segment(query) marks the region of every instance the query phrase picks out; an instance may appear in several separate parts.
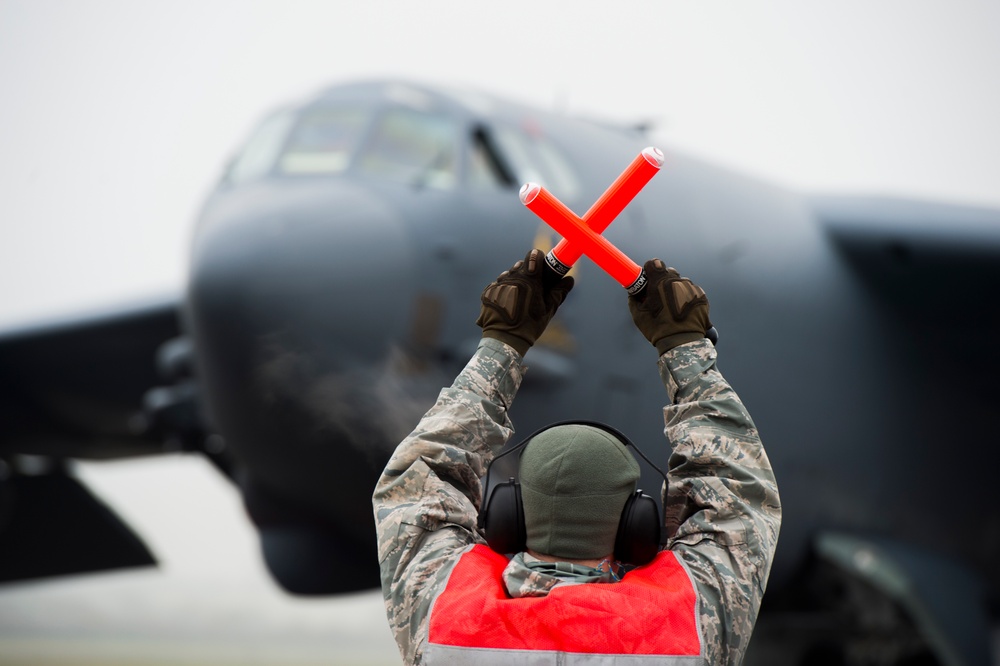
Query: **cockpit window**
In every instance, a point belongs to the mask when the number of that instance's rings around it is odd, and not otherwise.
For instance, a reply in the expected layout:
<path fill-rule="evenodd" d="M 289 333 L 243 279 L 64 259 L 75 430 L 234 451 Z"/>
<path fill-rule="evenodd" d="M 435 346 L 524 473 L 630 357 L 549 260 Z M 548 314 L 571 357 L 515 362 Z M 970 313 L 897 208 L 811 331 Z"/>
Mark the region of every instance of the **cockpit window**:
<path fill-rule="evenodd" d="M 458 127 L 455 118 L 443 114 L 404 108 L 394 108 L 385 112 L 379 119 L 367 143 L 359 155 L 357 169 L 361 173 L 399 182 L 441 189 L 452 189 L 457 181 Z"/>
<path fill-rule="evenodd" d="M 531 181 L 543 185 L 560 198 L 566 200 L 574 198 L 580 192 L 580 185 L 568 161 L 554 144 L 542 135 L 515 130 L 509 127 L 499 126 L 491 129 L 491 136 L 494 140 L 502 162 L 511 170 L 516 181 L 520 184 Z"/>
<path fill-rule="evenodd" d="M 268 117 L 255 130 L 226 173 L 226 181 L 233 183 L 239 183 L 261 177 L 269 173 L 284 143 L 295 116 L 291 111 L 282 111 Z"/>
<path fill-rule="evenodd" d="M 470 187 L 474 189 L 487 189 L 512 188 L 519 185 L 516 180 L 516 175 L 512 173 L 505 160 L 499 154 L 491 133 L 484 127 L 480 126 L 473 131 L 468 164 L 468 175 L 467 180 Z"/>
<path fill-rule="evenodd" d="M 352 106 L 324 106 L 310 109 L 305 112 L 293 130 L 278 164 L 278 172 L 293 175 L 322 174 L 337 174 L 346 170 L 350 162 L 351 155 L 362 132 L 367 115 L 366 110 Z"/>
<path fill-rule="evenodd" d="M 373 109 L 362 105 L 328 102 L 298 111 L 282 111 L 267 118 L 254 132 L 228 170 L 226 180 L 231 183 L 239 183 L 274 173 L 284 175 L 335 175 L 349 171 L 399 183 L 445 190 L 455 188 L 459 180 L 462 125 L 458 118 L 432 109 L 409 106 L 392 106 L 379 113 L 372 124 Z M 505 125 L 492 126 L 480 125 L 473 130 L 467 157 L 465 181 L 474 189 L 510 188 L 531 181 L 540 183 L 564 200 L 573 199 L 580 191 L 579 182 L 569 161 L 557 146 L 540 132 Z"/>

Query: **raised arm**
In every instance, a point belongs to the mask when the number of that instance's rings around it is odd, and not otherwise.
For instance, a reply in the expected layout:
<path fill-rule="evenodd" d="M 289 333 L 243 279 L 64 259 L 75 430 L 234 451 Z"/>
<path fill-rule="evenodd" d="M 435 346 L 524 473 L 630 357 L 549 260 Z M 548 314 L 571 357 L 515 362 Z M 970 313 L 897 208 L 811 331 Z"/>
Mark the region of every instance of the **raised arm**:
<path fill-rule="evenodd" d="M 750 638 L 768 578 L 779 531 L 781 511 L 776 482 L 753 421 L 734 390 L 716 369 L 716 348 L 703 336 L 711 326 L 705 292 L 655 259 L 644 266 L 649 280 L 644 299 L 629 299 L 634 322 L 660 353 L 659 370 L 672 404 L 664 408 L 665 433 L 673 448 L 664 496 L 669 545 L 686 564 L 698 588 L 701 630 L 710 664 L 740 664 Z"/>
<path fill-rule="evenodd" d="M 480 500 L 480 479 L 487 465 L 513 431 L 506 412 L 522 379 L 521 355 L 497 340 L 483 339 L 478 350 L 451 387 L 442 390 L 437 401 L 415 428 L 398 446 L 378 482 L 373 497 L 382 585 L 389 623 L 407 663 L 417 661 L 414 652 L 425 635 L 430 604 L 460 553 L 470 544 L 483 542 L 475 530 Z"/>
<path fill-rule="evenodd" d="M 406 663 L 420 663 L 420 647 L 427 634 L 429 608 L 461 553 L 472 543 L 484 543 L 475 528 L 481 501 L 480 479 L 492 459 L 513 432 L 507 413 L 523 377 L 522 358 L 546 326 L 572 286 L 572 277 L 546 281 L 542 252 L 534 250 L 484 289 L 479 324 L 483 329 L 483 338 L 475 354 L 451 386 L 442 390 L 436 403 L 398 446 L 377 483 L 373 497 L 382 585 L 389 623 Z"/>

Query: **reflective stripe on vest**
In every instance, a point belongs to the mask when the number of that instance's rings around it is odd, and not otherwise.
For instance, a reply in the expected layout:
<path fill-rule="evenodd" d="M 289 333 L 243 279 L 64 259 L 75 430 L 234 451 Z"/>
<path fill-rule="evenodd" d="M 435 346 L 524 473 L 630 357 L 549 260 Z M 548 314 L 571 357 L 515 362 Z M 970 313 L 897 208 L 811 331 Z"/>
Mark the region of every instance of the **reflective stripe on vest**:
<path fill-rule="evenodd" d="M 509 664 L 514 652 L 519 653 L 518 664 L 630 665 L 668 664 L 689 666 L 702 663 L 695 591 L 689 575 L 671 551 L 660 552 L 651 564 L 632 570 L 622 581 L 612 584 L 587 583 L 555 586 L 545 597 L 508 598 L 501 575 L 509 560 L 484 546 L 476 546 L 462 556 L 450 576 L 445 589 L 434 602 L 430 619 L 429 636 L 424 655 L 427 664 Z"/>

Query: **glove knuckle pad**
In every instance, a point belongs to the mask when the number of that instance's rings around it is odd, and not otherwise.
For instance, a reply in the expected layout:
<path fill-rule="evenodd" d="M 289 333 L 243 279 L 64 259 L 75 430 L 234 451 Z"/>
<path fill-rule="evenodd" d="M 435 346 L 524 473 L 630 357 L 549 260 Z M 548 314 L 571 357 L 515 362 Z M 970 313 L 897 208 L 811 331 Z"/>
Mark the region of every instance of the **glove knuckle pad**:
<path fill-rule="evenodd" d="M 516 321 L 520 314 L 520 309 L 519 289 L 517 284 L 494 284 L 489 291 L 487 304 L 491 305 L 498 310 L 511 322 Z"/>

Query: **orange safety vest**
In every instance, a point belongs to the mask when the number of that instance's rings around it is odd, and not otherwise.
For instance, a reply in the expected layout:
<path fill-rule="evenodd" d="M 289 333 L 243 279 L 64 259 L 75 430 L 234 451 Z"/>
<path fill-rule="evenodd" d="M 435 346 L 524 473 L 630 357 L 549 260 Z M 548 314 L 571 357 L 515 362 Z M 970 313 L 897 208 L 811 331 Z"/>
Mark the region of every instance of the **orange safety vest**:
<path fill-rule="evenodd" d="M 509 559 L 479 544 L 463 554 L 450 575 L 446 587 L 433 603 L 424 658 L 426 664 L 510 664 L 515 652 L 531 651 L 523 656 L 532 664 L 642 665 L 657 664 L 703 664 L 696 594 L 689 574 L 671 551 L 660 552 L 650 564 L 633 570 L 618 583 L 559 585 L 542 597 L 509 598 L 501 576 Z"/>

